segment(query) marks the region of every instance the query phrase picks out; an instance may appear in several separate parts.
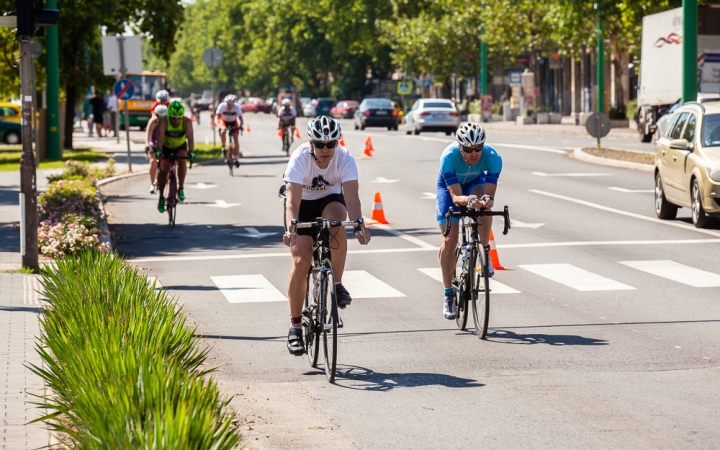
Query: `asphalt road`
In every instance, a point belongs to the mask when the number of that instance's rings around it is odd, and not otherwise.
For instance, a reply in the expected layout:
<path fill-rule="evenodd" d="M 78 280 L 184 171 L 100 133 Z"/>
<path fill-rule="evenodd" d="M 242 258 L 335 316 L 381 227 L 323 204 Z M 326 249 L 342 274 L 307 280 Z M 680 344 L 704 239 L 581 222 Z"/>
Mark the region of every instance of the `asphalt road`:
<path fill-rule="evenodd" d="M 321 371 L 310 368 L 305 359 L 288 355 L 285 344 L 288 325 L 286 281 L 290 265 L 287 249 L 280 243 L 282 208 L 277 196 L 286 162 L 270 116 L 247 117 L 253 130 L 240 140 L 246 158 L 232 179 L 224 166 L 195 167 L 188 175 L 186 203 L 180 206 L 175 230 L 155 209 L 156 197 L 148 195 L 146 177 L 124 179 L 103 188 L 118 250 L 177 297 L 211 349 L 211 362 L 222 366 L 215 376 L 243 421 L 244 440 L 252 448 L 286 448 L 300 444 L 339 448 L 716 448 L 719 442 L 720 334 L 720 229 L 695 230 L 685 209 L 676 221 L 660 221 L 654 216 L 651 174 L 586 164 L 567 157 L 572 148 L 593 144 L 593 139 L 491 133 L 488 140 L 502 155 L 504 164 L 495 204 L 509 206 L 515 227 L 503 237 L 501 219 L 494 224 L 501 263 L 509 270 L 496 272 L 496 295 L 492 296 L 489 338 L 481 342 L 471 331 L 462 332 L 442 316 L 442 285 L 437 279 L 437 248 L 442 240 L 434 216 L 434 196 L 439 154 L 451 139 L 437 132 L 413 136 L 382 130 L 355 131 L 344 121 L 345 141 L 358 162 L 364 214 L 370 215 L 374 190 L 380 191 L 391 230 L 374 229 L 370 246 L 350 245 L 345 283 L 356 301 L 341 314 L 345 325 L 339 340 L 339 375 L 331 386 Z M 361 158 L 364 139 L 371 134 L 375 150 L 373 158 Z M 614 148 L 648 149 L 640 143 L 616 141 Z M 202 124 L 196 133 L 200 142 L 208 132 Z"/>

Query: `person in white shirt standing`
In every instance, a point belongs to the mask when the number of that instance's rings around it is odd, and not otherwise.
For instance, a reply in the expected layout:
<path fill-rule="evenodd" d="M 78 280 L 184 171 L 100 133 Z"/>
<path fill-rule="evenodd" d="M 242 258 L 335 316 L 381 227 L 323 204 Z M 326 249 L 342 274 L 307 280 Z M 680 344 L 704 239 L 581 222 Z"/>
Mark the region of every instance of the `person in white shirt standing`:
<path fill-rule="evenodd" d="M 118 100 L 116 95 L 113 92 L 108 99 L 108 109 L 110 117 L 110 125 L 113 132 L 113 137 L 117 137 L 117 120 Z"/>
<path fill-rule="evenodd" d="M 338 145 L 341 134 L 340 123 L 328 116 L 320 116 L 307 123 L 307 134 L 310 142 L 303 144 L 293 152 L 284 175 L 286 200 L 285 225 L 288 231 L 292 220 L 303 222 L 312 221 L 319 217 L 329 220 L 343 221 L 347 219 L 354 221 L 362 218 L 357 165 L 348 150 Z M 288 282 L 288 295 L 290 306 L 291 325 L 288 337 L 288 349 L 290 353 L 299 356 L 305 352 L 302 334 L 302 309 L 306 291 L 307 277 L 313 259 L 312 252 L 313 239 L 311 229 L 299 229 L 293 237 L 287 230 L 283 237 L 284 245 L 294 244 L 290 247 L 293 263 Z M 352 302 L 351 296 L 342 284 L 342 280 L 347 252 L 347 239 L 344 227 L 337 227 L 331 230 L 331 253 L 332 267 L 336 282 L 337 307 L 344 308 Z M 370 233 L 357 227 L 353 233 L 362 245 L 370 241 Z"/>

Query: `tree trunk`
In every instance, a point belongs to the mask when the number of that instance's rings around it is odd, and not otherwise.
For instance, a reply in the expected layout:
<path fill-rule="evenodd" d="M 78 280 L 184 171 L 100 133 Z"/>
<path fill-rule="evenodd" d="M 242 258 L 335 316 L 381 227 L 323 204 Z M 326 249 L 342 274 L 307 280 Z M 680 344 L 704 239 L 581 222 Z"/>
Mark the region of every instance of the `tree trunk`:
<path fill-rule="evenodd" d="M 63 148 L 66 149 L 73 149 L 73 136 L 75 112 L 75 108 L 77 97 L 77 89 L 73 83 L 68 83 L 66 86 L 66 95 L 65 118 L 65 128 Z"/>

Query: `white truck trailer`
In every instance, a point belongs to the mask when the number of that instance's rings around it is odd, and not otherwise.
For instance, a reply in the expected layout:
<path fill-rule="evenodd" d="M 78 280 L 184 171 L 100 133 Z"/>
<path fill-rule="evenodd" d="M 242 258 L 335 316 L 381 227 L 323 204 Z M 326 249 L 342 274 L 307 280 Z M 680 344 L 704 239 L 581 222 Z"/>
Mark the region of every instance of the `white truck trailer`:
<path fill-rule="evenodd" d="M 637 128 L 642 142 L 650 142 L 656 130 L 658 120 L 670 107 L 682 98 L 682 41 L 683 37 L 682 8 L 678 8 L 643 17 L 641 49 L 640 74 L 638 93 L 638 110 L 636 114 Z M 720 8 L 715 6 L 700 5 L 698 9 L 699 28 L 698 35 L 698 87 L 699 97 L 720 93 Z"/>

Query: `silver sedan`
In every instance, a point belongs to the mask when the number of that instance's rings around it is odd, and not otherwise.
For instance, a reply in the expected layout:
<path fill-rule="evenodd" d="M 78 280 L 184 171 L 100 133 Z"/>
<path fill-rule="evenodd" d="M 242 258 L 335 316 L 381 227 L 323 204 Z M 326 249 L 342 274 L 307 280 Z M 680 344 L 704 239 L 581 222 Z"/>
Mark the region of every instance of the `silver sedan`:
<path fill-rule="evenodd" d="M 445 132 L 446 136 L 456 131 L 461 122 L 460 115 L 452 101 L 448 99 L 428 98 L 417 100 L 406 116 L 405 129 L 407 134 L 413 134 L 417 135 L 424 131 L 436 131 Z"/>

